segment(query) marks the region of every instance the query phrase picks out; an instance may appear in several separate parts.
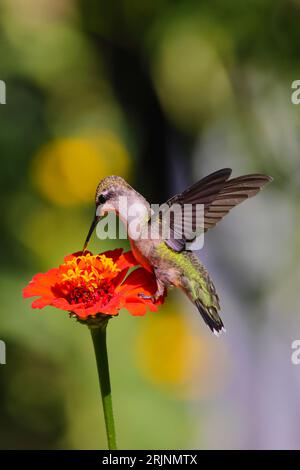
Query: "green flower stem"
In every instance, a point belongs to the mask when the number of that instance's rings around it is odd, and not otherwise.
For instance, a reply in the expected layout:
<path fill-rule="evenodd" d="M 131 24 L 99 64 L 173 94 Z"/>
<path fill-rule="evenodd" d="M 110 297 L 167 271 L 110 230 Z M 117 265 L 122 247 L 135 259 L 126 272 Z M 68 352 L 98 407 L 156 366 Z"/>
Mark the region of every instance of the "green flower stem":
<path fill-rule="evenodd" d="M 109 450 L 116 450 L 117 448 L 112 404 L 111 385 L 110 386 L 109 366 L 107 353 L 106 336 L 106 329 L 108 321 L 105 319 L 101 324 L 90 327 L 96 358 L 102 400 L 108 445 Z"/>

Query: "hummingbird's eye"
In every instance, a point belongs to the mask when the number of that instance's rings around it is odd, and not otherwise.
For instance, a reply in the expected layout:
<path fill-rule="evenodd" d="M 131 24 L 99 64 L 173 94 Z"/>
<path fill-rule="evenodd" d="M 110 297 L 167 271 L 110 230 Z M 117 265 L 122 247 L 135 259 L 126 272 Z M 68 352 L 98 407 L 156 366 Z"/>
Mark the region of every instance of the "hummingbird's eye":
<path fill-rule="evenodd" d="M 100 204 L 104 204 L 106 201 L 106 197 L 102 194 L 100 194 L 98 198 L 98 203 Z"/>

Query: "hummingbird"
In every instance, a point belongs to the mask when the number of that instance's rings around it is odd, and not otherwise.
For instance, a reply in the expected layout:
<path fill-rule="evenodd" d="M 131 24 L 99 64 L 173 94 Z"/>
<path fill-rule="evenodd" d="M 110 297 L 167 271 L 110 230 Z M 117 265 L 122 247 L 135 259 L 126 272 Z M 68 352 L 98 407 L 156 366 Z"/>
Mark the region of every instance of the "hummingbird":
<path fill-rule="evenodd" d="M 117 176 L 107 176 L 97 185 L 95 198 L 96 212 L 84 244 L 83 251 L 85 251 L 92 234 L 99 221 L 111 211 L 115 213 L 125 224 L 132 251 L 134 256 L 139 264 L 156 276 L 157 290 L 153 296 L 149 297 L 155 302 L 164 294 L 167 289 L 174 286 L 184 292 L 200 313 L 204 321 L 216 336 L 225 330 L 223 322 L 219 314 L 220 308 L 219 298 L 214 285 L 207 271 L 194 251 L 189 248 L 195 234 L 195 211 L 190 209 L 186 214 L 183 209 L 184 232 L 178 232 L 174 219 L 168 218 L 169 229 L 168 238 L 163 237 L 161 233 L 162 217 L 158 213 L 154 213 L 148 201 L 121 177 Z M 263 174 L 251 174 L 230 178 L 232 172 L 231 168 L 224 168 L 210 174 L 194 184 L 181 193 L 174 196 L 165 203 L 164 207 L 171 208 L 174 204 L 183 208 L 187 205 L 192 208 L 199 204 L 203 206 L 203 217 L 201 228 L 203 232 L 213 228 L 234 207 L 247 199 L 256 195 L 272 178 Z M 138 205 L 142 209 L 137 217 L 141 235 L 137 237 L 130 228 L 130 216 L 128 210 L 123 210 L 120 204 L 120 198 L 126 198 L 128 207 Z M 149 229 L 151 223 L 152 233 L 156 236 L 149 236 Z"/>

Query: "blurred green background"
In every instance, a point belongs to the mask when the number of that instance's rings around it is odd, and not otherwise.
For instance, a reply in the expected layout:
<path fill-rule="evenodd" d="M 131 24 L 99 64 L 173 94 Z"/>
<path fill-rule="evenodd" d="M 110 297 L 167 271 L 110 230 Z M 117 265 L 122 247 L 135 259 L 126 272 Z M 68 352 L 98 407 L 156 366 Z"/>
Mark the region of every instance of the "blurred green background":
<path fill-rule="evenodd" d="M 260 196 L 236 208 L 213 232 L 207 234 L 200 256 L 209 270 L 219 292 L 227 334 L 218 340 L 211 334 L 192 305 L 180 293 L 172 292 L 160 312 L 135 319 L 124 311 L 110 323 L 108 334 L 114 404 L 119 447 L 132 449 L 233 448 L 300 448 L 300 368 L 291 363 L 291 342 L 300 337 L 298 288 L 300 281 L 299 258 L 300 246 L 299 189 L 300 167 L 300 108 L 291 103 L 291 82 L 300 78 L 300 0 L 209 1 L 125 0 L 107 2 L 100 0 L 2 0 L 0 8 L 0 79 L 7 83 L 7 105 L 0 105 L 1 203 L 1 297 L 0 338 L 7 343 L 7 365 L 0 365 L 0 447 L 4 449 L 82 449 L 105 448 L 106 440 L 99 400 L 95 362 L 88 330 L 52 307 L 39 312 L 31 310 L 29 301 L 22 300 L 21 291 L 35 272 L 48 270 L 61 262 L 64 256 L 81 248 L 94 211 L 94 192 L 99 179 L 111 174 L 121 175 L 153 202 L 158 203 L 214 170 L 231 166 L 235 175 L 251 172 L 265 172 L 276 179 Z M 121 245 L 118 241 L 101 241 L 94 238 L 90 248 L 96 252 Z"/>

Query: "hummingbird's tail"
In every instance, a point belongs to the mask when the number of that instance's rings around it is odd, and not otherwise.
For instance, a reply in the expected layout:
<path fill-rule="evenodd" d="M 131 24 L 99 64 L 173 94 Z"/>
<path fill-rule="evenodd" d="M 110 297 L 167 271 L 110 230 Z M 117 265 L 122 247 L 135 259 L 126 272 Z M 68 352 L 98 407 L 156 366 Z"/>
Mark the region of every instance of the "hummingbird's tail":
<path fill-rule="evenodd" d="M 218 312 L 220 310 L 219 299 L 214 285 L 207 271 L 194 252 L 185 252 L 184 256 L 190 262 L 189 268 L 182 279 L 183 283 L 183 289 L 189 298 L 198 309 L 203 319 L 213 333 L 217 336 L 223 331 L 225 331 L 223 323 Z"/>
<path fill-rule="evenodd" d="M 212 306 L 208 307 L 204 306 L 200 299 L 196 299 L 194 302 L 198 309 L 202 317 L 205 322 L 209 327 L 213 333 L 217 336 L 223 331 L 225 332 L 226 331 L 224 327 L 224 325 L 220 317 L 216 308 Z"/>

